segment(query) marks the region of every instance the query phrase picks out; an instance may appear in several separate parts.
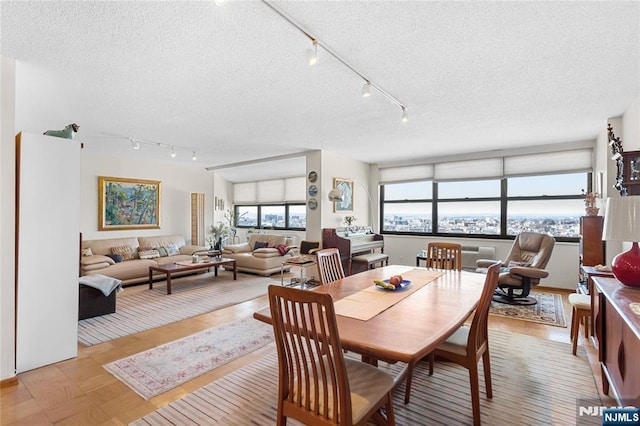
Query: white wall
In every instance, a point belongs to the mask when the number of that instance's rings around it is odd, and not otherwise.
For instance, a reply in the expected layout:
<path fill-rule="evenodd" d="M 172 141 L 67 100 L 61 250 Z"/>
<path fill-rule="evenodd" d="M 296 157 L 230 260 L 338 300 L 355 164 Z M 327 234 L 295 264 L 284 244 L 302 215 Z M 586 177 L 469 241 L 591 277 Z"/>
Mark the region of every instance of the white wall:
<path fill-rule="evenodd" d="M 129 236 L 147 236 L 181 234 L 189 243 L 191 233 L 190 210 L 190 194 L 196 192 L 205 194 L 205 226 L 208 230 L 214 219 L 213 195 L 214 175 L 206 170 L 168 162 L 147 161 L 138 159 L 126 159 L 93 154 L 83 151 L 81 158 L 80 228 L 84 240 L 113 238 Z M 144 179 L 161 181 L 160 229 L 138 230 L 98 231 L 98 176 Z"/>
<path fill-rule="evenodd" d="M 15 240 L 15 141 L 15 61 L 5 57 L 0 57 L 0 201 L 0 257 L 1 261 L 0 274 L 0 349 L 0 381 L 15 376 L 15 362 L 14 349 L 15 343 L 14 332 L 15 270 L 14 266 L 15 256 L 14 244 Z"/>
<path fill-rule="evenodd" d="M 369 172 L 371 165 L 342 156 L 336 153 L 326 151 L 322 151 L 322 170 L 319 174 L 319 178 L 322 182 L 318 199 L 322 215 L 321 228 L 332 228 L 345 226 L 343 221 L 345 216 L 350 215 L 357 217 L 356 225 L 362 226 L 373 225 L 370 216 L 370 207 L 369 198 L 367 194 L 369 183 Z M 354 182 L 354 208 L 353 212 L 333 212 L 333 203 L 328 201 L 328 195 L 333 186 L 333 178 L 339 178 L 352 179 Z"/>

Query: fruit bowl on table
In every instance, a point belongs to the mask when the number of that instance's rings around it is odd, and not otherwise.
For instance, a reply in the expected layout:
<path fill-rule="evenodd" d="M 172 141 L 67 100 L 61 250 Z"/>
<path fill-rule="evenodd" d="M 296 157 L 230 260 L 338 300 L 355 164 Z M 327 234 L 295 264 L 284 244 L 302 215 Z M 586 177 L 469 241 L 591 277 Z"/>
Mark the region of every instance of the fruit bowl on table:
<path fill-rule="evenodd" d="M 389 291 L 400 291 L 410 286 L 411 285 L 411 281 L 403 279 L 400 283 L 399 286 L 392 288 L 394 289 L 384 287 L 376 283 L 375 286 L 379 289 Z M 390 280 L 385 278 L 384 282 L 388 284 Z"/>

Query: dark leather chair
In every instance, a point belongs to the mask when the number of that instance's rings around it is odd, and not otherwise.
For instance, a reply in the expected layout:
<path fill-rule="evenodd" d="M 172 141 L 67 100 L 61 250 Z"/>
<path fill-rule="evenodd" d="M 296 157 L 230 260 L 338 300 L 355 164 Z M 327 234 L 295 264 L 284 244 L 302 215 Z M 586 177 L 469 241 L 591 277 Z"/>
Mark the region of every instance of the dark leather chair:
<path fill-rule="evenodd" d="M 541 279 L 548 277 L 548 272 L 544 270 L 551 256 L 555 242 L 554 238 L 546 234 L 527 232 L 521 232 L 516 238 L 505 261 L 503 262 L 501 271 L 498 281 L 498 288 L 494 297 L 494 301 L 511 304 L 530 305 L 538 303 L 535 298 L 529 296 L 532 287 L 538 285 Z M 479 259 L 477 264 L 479 272 L 484 272 L 495 260 Z"/>

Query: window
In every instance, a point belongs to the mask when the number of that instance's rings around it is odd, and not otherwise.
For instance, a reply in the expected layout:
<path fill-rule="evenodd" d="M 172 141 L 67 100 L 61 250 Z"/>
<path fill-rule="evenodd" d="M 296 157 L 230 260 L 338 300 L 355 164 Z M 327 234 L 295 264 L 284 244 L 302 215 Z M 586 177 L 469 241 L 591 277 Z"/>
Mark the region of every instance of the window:
<path fill-rule="evenodd" d="M 238 223 L 238 227 L 243 228 L 298 229 L 306 229 L 306 204 L 271 204 L 269 205 L 235 205 L 235 211 L 239 216 Z"/>
<path fill-rule="evenodd" d="M 383 195 L 384 203 L 383 211 L 381 217 L 383 218 L 382 231 L 417 233 L 432 233 L 432 181 L 424 181 L 422 182 L 417 182 L 393 184 L 388 184 L 381 187 Z"/>
<path fill-rule="evenodd" d="M 571 173 L 571 174 L 537 176 L 507 178 L 507 235 L 515 235 L 522 231 L 549 233 L 557 237 L 579 238 L 579 221 L 584 212 L 583 198 L 581 193 L 589 179 L 587 173 Z"/>
<path fill-rule="evenodd" d="M 548 233 L 561 240 L 573 241 L 579 237 L 579 219 L 584 213 L 582 189 L 589 190 L 590 172 L 503 178 L 499 179 L 437 182 L 428 181 L 405 183 L 392 183 L 381 186 L 381 204 L 382 232 L 415 234 L 450 235 L 513 236 L 523 231 Z M 431 224 L 435 218 L 435 227 Z"/>
<path fill-rule="evenodd" d="M 438 211 L 437 232 L 453 234 L 485 234 L 500 235 L 500 180 L 482 180 L 477 181 L 443 182 L 438 184 Z"/>

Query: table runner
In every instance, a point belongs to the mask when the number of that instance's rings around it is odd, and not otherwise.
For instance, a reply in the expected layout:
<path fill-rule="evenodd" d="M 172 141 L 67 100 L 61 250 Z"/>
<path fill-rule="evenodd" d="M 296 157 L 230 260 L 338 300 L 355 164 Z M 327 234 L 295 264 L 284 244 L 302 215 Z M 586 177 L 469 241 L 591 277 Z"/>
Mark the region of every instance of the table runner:
<path fill-rule="evenodd" d="M 437 278 L 444 274 L 444 272 L 417 268 L 403 273 L 403 279 L 411 281 L 411 285 L 407 288 L 401 291 L 390 291 L 378 289 L 372 281 L 371 286 L 351 295 L 339 300 L 334 303 L 335 314 L 361 320 L 366 321 L 372 318 L 392 306 Z"/>

